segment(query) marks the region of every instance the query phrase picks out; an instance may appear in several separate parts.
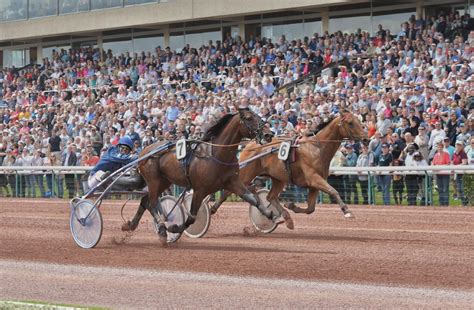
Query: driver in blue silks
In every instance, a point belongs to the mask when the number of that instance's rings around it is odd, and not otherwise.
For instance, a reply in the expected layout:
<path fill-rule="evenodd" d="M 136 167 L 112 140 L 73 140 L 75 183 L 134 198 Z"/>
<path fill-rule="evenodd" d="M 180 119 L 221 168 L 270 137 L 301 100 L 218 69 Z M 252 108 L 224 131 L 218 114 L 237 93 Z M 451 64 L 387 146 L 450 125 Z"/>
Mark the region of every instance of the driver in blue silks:
<path fill-rule="evenodd" d="M 103 154 L 99 161 L 96 165 L 91 171 L 87 181 L 89 188 L 94 188 L 104 179 L 109 175 L 124 166 L 136 159 L 138 155 L 134 155 L 130 152 L 132 152 L 134 146 L 132 141 L 129 136 L 124 136 L 118 142 L 117 146 L 110 148 L 107 152 Z"/>

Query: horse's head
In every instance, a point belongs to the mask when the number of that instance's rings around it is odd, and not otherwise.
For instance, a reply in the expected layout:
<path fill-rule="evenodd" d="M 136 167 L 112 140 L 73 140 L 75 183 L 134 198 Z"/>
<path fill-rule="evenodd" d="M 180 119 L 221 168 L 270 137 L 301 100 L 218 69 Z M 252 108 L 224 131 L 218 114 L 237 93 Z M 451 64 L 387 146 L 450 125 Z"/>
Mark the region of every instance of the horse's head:
<path fill-rule="evenodd" d="M 239 111 L 240 123 L 244 126 L 241 126 L 241 132 L 242 136 L 248 138 L 255 139 L 257 143 L 261 144 L 270 143 L 273 137 L 273 133 L 270 129 L 265 123 L 258 115 L 251 111 L 247 108 L 240 108 Z"/>
<path fill-rule="evenodd" d="M 338 127 L 339 125 L 339 131 L 342 138 L 346 138 L 354 140 L 359 140 L 366 139 L 367 135 L 361 122 L 358 117 L 353 114 L 347 110 L 345 110 L 340 113 L 339 122 Z"/>

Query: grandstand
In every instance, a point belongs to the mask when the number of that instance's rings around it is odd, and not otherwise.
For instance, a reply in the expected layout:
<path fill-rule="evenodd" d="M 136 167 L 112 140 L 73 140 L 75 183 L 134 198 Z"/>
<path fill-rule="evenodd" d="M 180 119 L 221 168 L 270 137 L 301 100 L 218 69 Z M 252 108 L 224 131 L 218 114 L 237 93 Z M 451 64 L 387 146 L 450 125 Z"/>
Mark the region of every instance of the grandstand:
<path fill-rule="evenodd" d="M 291 38 L 311 37 L 315 33 L 343 31 L 353 32 L 359 28 L 373 35 L 381 23 L 393 33 L 398 32 L 402 22 L 407 20 L 412 14 L 419 18 L 456 10 L 462 14 L 470 11 L 470 1 L 446 0 L 411 0 L 397 1 L 377 0 L 373 1 L 361 0 L 303 0 L 285 1 L 263 0 L 255 1 L 205 0 L 12 0 L 1 0 L 0 5 L 0 66 L 9 67 L 13 66 L 20 67 L 30 63 L 41 63 L 42 58 L 50 56 L 53 49 L 89 47 L 112 49 L 114 53 L 152 51 L 158 46 L 164 47 L 170 46 L 172 50 L 181 48 L 187 44 L 197 47 L 209 40 L 222 41 L 229 35 L 233 37 L 239 36 L 244 41 L 254 37 L 267 37 L 275 43 L 281 35 Z"/>
<path fill-rule="evenodd" d="M 2 0 L 0 4 L 0 93 L 0 164 L 7 166 L 0 175 L 0 189 L 4 195 L 27 196 L 71 196 L 81 191 L 79 179 L 51 173 L 32 175 L 14 174 L 14 166 L 94 166 L 101 154 L 125 135 L 132 136 L 137 152 L 153 142 L 181 138 L 200 138 L 206 126 L 227 113 L 236 113 L 234 103 L 247 105 L 267 121 L 277 135 L 303 135 L 315 130 L 320 123 L 343 108 L 351 110 L 365 124 L 371 141 L 367 144 L 352 140 L 343 143 L 332 164 L 333 168 L 379 166 L 385 144 L 396 165 L 474 165 L 474 112 L 473 107 L 474 35 L 470 1 L 296 1 L 214 1 L 202 0 L 138 1 L 122 0 L 72 1 L 68 0 L 10 1 Z M 387 198 L 393 178 L 368 178 L 335 174 L 329 180 L 349 202 L 367 202 L 373 184 Z M 396 201 L 408 200 L 428 204 L 426 191 L 435 183 L 422 176 L 401 178 L 402 195 Z M 451 192 L 450 197 L 464 205 L 468 203 L 463 184 L 473 180 L 460 172 L 451 182 L 435 185 Z M 76 153 L 75 162 L 65 162 L 68 152 Z M 449 153 L 448 161 L 440 161 L 438 153 Z M 358 160 L 365 156 L 373 156 L 375 160 Z"/>

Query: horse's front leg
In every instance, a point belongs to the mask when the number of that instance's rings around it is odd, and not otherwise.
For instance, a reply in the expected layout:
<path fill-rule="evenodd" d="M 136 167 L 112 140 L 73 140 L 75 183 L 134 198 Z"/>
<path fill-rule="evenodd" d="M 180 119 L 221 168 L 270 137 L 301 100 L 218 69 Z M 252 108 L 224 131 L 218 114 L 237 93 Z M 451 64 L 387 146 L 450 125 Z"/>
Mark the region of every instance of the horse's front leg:
<path fill-rule="evenodd" d="M 289 203 L 284 206 L 288 208 L 288 209 L 294 211 L 292 212 L 299 213 L 312 214 L 315 210 L 316 202 L 319 192 L 319 190 L 314 188 L 309 188 L 308 193 L 308 195 L 307 208 L 303 208 L 296 206 L 296 204 L 292 202 Z"/>
<path fill-rule="evenodd" d="M 226 200 L 231 194 L 232 193 L 226 190 L 225 190 L 223 194 L 219 200 L 214 203 L 210 209 L 211 213 L 211 214 L 215 214 L 220 207 Z"/>
<path fill-rule="evenodd" d="M 148 194 L 147 195 L 141 198 L 140 204 L 137 211 L 135 215 L 131 221 L 128 221 L 122 225 L 122 231 L 132 231 L 136 230 L 143 215 L 149 203 Z"/>
<path fill-rule="evenodd" d="M 352 212 L 349 209 L 347 205 L 341 198 L 339 194 L 325 179 L 320 176 L 316 174 L 314 175 L 308 183 L 308 187 L 313 188 L 316 190 L 320 190 L 329 195 L 336 200 L 339 205 L 341 209 L 341 210 L 346 218 L 353 218 Z"/>

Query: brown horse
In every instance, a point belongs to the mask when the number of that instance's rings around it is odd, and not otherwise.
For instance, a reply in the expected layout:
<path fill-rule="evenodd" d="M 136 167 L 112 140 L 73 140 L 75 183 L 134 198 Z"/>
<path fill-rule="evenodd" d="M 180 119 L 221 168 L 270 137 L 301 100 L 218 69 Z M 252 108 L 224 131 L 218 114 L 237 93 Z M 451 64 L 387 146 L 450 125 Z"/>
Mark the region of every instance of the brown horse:
<path fill-rule="evenodd" d="M 246 201 L 258 207 L 262 214 L 271 219 L 277 219 L 280 215 L 269 212 L 267 208 L 259 205 L 258 201 L 250 191 L 244 186 L 239 177 L 239 170 L 238 161 L 236 156 L 239 143 L 244 138 L 255 138 L 258 143 L 270 142 L 273 135 L 271 131 L 256 114 L 247 109 L 240 109 L 238 114 L 228 114 L 223 117 L 214 125 L 207 130 L 202 140 L 194 150 L 188 167 L 184 166 L 178 161 L 174 152 L 163 152 L 146 159 L 139 163 L 139 171 L 145 180 L 149 190 L 147 206 L 140 205 L 132 221 L 124 224 L 122 229 L 127 231 L 135 230 L 146 208 L 152 214 L 158 225 L 158 232 L 161 242 L 166 242 L 167 231 L 174 233 L 181 233 L 195 221 L 195 217 L 204 198 L 208 195 L 220 190 L 224 189 L 237 194 Z M 166 229 L 162 216 L 156 212 L 160 194 L 172 184 L 194 189 L 190 212 L 184 225 L 173 225 Z M 159 144 L 154 144 L 142 150 L 141 157 L 156 148 Z"/>
<path fill-rule="evenodd" d="M 314 212 L 318 194 L 320 190 L 330 195 L 338 202 L 345 217 L 353 217 L 347 206 L 342 200 L 338 192 L 326 181 L 329 174 L 329 165 L 344 138 L 355 140 L 365 138 L 366 134 L 359 119 L 350 113 L 346 111 L 334 119 L 313 136 L 303 138 L 298 142 L 299 146 L 295 150 L 296 160 L 287 166 L 283 161 L 278 159 L 278 153 L 272 153 L 252 161 L 240 170 L 240 177 L 244 184 L 249 185 L 254 178 L 259 175 L 269 176 L 272 181 L 272 187 L 266 199 L 281 212 L 281 207 L 278 198 L 287 183 L 292 183 L 301 187 L 309 188 L 308 207 L 304 209 L 296 206 L 293 202 L 286 206 L 296 213 L 303 213 L 310 214 Z M 240 161 L 242 162 L 267 150 L 268 146 L 258 147 L 253 142 L 245 147 L 240 156 Z M 211 208 L 211 212 L 214 214 L 230 193 L 226 191 L 221 199 Z M 278 141 L 289 141 L 285 138 L 274 138 L 271 145 L 278 145 Z M 285 217 L 288 228 L 293 228 L 293 224 L 290 218 Z"/>

